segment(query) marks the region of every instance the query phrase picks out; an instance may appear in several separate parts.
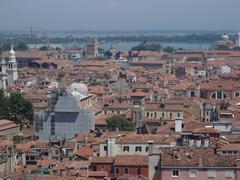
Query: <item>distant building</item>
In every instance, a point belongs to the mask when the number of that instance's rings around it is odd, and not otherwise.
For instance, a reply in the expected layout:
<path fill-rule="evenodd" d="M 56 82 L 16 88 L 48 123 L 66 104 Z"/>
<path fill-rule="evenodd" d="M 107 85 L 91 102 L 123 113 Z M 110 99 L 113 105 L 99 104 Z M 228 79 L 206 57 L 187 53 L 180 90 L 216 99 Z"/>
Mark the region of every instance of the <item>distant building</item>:
<path fill-rule="evenodd" d="M 0 136 L 4 136 L 10 139 L 12 138 L 19 133 L 20 133 L 20 127 L 18 125 L 11 121 L 9 120 L 4 119 L 0 120 Z"/>
<path fill-rule="evenodd" d="M 156 148 L 165 147 L 176 147 L 178 139 L 180 139 L 180 136 L 176 135 L 164 136 L 166 135 L 158 135 L 142 134 L 138 134 L 130 133 L 121 136 L 119 133 L 117 137 L 112 136 L 110 137 L 105 141 L 100 143 L 99 149 L 100 151 L 100 157 L 114 157 L 118 155 L 148 155 L 149 142 L 153 142 L 153 143 Z"/>
<path fill-rule="evenodd" d="M 221 38 L 221 39 L 213 43 L 213 44 L 210 48 L 210 49 L 219 50 L 230 50 L 234 49 L 235 45 L 235 42 L 234 42 L 229 39 L 229 35 L 226 33 L 224 33 Z"/>
<path fill-rule="evenodd" d="M 227 99 L 231 99 L 236 98 L 240 96 L 240 86 L 239 84 L 234 82 L 235 81 L 230 81 L 224 80 L 226 81 L 219 80 L 215 80 L 217 81 L 213 81 L 206 83 L 202 83 L 200 86 L 200 97 L 204 99 L 216 99 L 220 100 Z"/>
<path fill-rule="evenodd" d="M 168 148 L 157 150 L 153 150 L 149 149 L 149 161 L 148 170 L 149 180 L 155 180 L 162 179 L 167 180 L 182 179 L 186 180 L 195 179 L 217 179 L 228 180 L 226 179 L 239 180 L 239 171 L 240 169 L 239 164 L 234 157 L 229 157 L 221 156 L 215 153 L 215 150 L 206 148 L 193 148 L 189 149 L 183 148 Z"/>
<path fill-rule="evenodd" d="M 225 65 L 220 67 L 220 72 L 221 74 L 230 73 L 231 71 L 231 67 L 227 66 L 229 65 Z"/>
<path fill-rule="evenodd" d="M 240 47 L 240 33 L 239 31 L 236 35 L 236 46 Z"/>
<path fill-rule="evenodd" d="M 65 90 L 61 92 L 53 92 L 48 95 L 48 107 L 46 111 L 43 111 L 38 114 L 36 121 L 37 130 L 37 134 L 41 140 L 47 140 L 51 138 L 51 137 L 64 138 L 68 139 L 73 138 L 75 134 L 80 133 L 88 133 L 95 128 L 95 124 L 94 113 L 92 113 L 90 109 L 91 103 L 90 101 L 91 95 L 87 94 L 87 86 L 80 83 L 78 84 L 74 83 L 69 89 L 70 90 Z"/>
<path fill-rule="evenodd" d="M 136 129 L 138 130 L 136 131 L 140 131 L 140 130 L 142 127 L 145 119 L 144 117 L 145 111 L 144 113 L 145 107 L 145 94 L 140 92 L 136 92 L 131 95 L 132 112 L 132 120 L 134 124 Z"/>
<path fill-rule="evenodd" d="M 10 55 L 7 60 L 7 62 L 3 57 L 0 61 L 0 88 L 6 89 L 7 85 L 13 85 L 18 78 L 18 72 L 16 59 L 15 52 L 13 49 L 11 46 Z"/>
<path fill-rule="evenodd" d="M 90 58 L 94 58 L 98 56 L 98 40 L 95 38 L 88 38 L 86 42 L 86 57 Z"/>

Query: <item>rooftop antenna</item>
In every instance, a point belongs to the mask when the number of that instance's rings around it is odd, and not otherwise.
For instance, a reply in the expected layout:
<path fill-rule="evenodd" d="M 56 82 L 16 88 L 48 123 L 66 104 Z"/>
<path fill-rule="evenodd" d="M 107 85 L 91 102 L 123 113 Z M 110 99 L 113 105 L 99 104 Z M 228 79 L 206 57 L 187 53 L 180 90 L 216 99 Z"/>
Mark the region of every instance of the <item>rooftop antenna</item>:
<path fill-rule="evenodd" d="M 202 54 L 202 62 L 204 69 L 206 73 L 206 77 L 208 77 L 208 73 L 207 70 L 208 72 L 207 63 L 207 59 L 206 54 L 204 51 Z"/>
<path fill-rule="evenodd" d="M 33 29 L 31 24 L 30 29 L 30 38 L 32 41 L 33 37 Z"/>

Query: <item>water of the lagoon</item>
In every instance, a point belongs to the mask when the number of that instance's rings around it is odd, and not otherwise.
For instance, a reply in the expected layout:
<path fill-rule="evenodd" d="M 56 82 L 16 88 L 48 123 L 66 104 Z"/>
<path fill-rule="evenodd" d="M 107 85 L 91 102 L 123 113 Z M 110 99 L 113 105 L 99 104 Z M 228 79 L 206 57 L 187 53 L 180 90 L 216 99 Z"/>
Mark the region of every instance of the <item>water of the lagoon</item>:
<path fill-rule="evenodd" d="M 157 31 L 151 30 L 153 31 L 79 31 L 57 32 L 48 32 L 48 36 L 51 37 L 65 37 L 69 36 L 80 37 L 92 37 L 105 37 L 130 36 L 134 35 L 135 36 L 139 36 L 144 35 L 142 36 L 155 35 L 173 36 L 178 35 L 196 34 L 215 33 L 220 34 L 223 32 L 219 31 L 212 32 L 204 31 L 167 31 L 155 30 Z M 199 49 L 210 49 L 208 48 L 212 45 L 208 43 L 173 43 L 159 42 L 163 48 L 169 46 L 169 47 L 173 47 L 176 49 L 182 48 L 183 49 L 188 49 L 192 50 Z M 114 45 L 117 51 L 126 51 L 139 44 L 141 42 L 131 42 L 123 41 L 115 44 Z M 100 43 L 99 47 L 105 49 L 103 50 L 108 50 L 111 46 L 111 42 L 100 42 Z M 73 45 L 73 43 L 70 43 L 62 45 L 66 48 L 71 48 Z M 81 48 L 85 48 L 85 44 L 81 42 L 80 46 Z M 41 32 L 37 35 L 41 36 Z"/>
<path fill-rule="evenodd" d="M 209 49 L 211 45 L 212 44 L 206 43 L 201 43 L 203 44 L 195 43 L 165 43 L 159 42 L 160 45 L 161 43 L 162 48 L 168 47 L 174 47 L 175 49 L 179 49 L 179 48 L 192 50 L 201 49 Z M 105 50 L 108 50 L 113 45 L 117 51 L 127 51 L 131 49 L 131 48 L 140 44 L 140 42 L 130 42 L 122 41 L 114 44 L 110 42 L 101 42 L 99 43 L 99 47 Z M 71 48 L 75 45 L 72 43 L 63 44 L 63 46 L 67 49 Z M 82 48 L 85 48 L 85 44 L 83 43 L 82 43 L 78 45 Z M 35 47 L 38 45 L 30 45 L 30 49 L 31 47 Z"/>
<path fill-rule="evenodd" d="M 179 48 L 192 50 L 199 49 L 210 49 L 208 48 L 212 45 L 210 44 L 205 44 L 207 43 L 202 44 L 194 43 L 161 43 L 160 41 L 161 46 L 164 48 L 169 46 L 170 47 L 174 47 L 175 49 L 179 49 Z M 126 51 L 130 49 L 134 46 L 136 46 L 140 43 L 138 42 L 121 42 L 113 45 L 119 51 Z M 99 46 L 105 50 L 109 49 L 111 47 L 111 43 L 110 42 L 106 42 L 104 43 L 100 43 L 100 45 Z"/>

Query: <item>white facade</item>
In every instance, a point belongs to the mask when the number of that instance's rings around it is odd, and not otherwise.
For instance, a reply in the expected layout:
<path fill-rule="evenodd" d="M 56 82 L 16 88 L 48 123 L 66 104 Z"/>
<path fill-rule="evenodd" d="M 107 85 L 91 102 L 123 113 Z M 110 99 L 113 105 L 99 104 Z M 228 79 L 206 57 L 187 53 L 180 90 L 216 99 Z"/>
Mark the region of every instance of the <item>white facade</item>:
<path fill-rule="evenodd" d="M 240 33 L 239 31 L 236 35 L 236 46 L 240 47 Z"/>
<path fill-rule="evenodd" d="M 15 52 L 13 49 L 13 47 L 11 47 L 10 54 L 9 58 L 8 56 L 8 60 L 7 63 L 3 57 L 1 61 L 0 62 L 0 88 L 6 89 L 6 86 L 9 85 L 13 85 L 18 78 L 18 72 L 16 59 Z"/>
<path fill-rule="evenodd" d="M 180 119 L 176 119 L 175 122 L 175 132 L 181 133 L 182 131 L 182 121 L 184 120 Z"/>
<path fill-rule="evenodd" d="M 221 74 L 230 73 L 231 71 L 231 67 L 230 67 L 226 65 L 222 66 L 221 65 L 220 72 Z"/>
<path fill-rule="evenodd" d="M 113 157 L 117 155 L 148 155 L 149 148 L 149 144 L 146 140 L 146 142 L 130 143 L 123 143 L 117 142 L 117 140 L 115 138 L 111 137 L 109 138 L 108 138 L 107 142 L 101 143 L 99 149 L 100 147 L 100 157 Z M 154 143 L 154 147 L 157 148 L 170 147 L 174 147 L 177 145 L 175 141 L 171 142 L 167 142 L 169 143 L 164 142 L 160 143 Z"/>
<path fill-rule="evenodd" d="M 0 89 L 6 89 L 7 83 L 7 71 L 6 62 L 4 58 L 3 57 L 0 61 Z"/>

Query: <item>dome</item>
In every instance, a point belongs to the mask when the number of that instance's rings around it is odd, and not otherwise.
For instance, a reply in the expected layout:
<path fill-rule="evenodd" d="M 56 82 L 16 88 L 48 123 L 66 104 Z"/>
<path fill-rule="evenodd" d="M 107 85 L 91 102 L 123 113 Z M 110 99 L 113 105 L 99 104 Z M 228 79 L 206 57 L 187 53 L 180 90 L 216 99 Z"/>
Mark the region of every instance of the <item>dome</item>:
<path fill-rule="evenodd" d="M 82 83 L 72 83 L 69 87 L 68 89 L 72 92 L 74 91 L 78 92 L 83 95 L 87 96 L 88 94 L 88 89 L 87 85 L 86 85 Z"/>
<path fill-rule="evenodd" d="M 10 54 L 11 56 L 15 56 L 15 51 L 13 50 L 13 46 L 11 46 Z"/>
<path fill-rule="evenodd" d="M 72 96 L 73 96 L 77 98 L 82 99 L 86 98 L 88 96 L 86 96 L 82 94 L 77 91 L 73 91 L 71 92 Z"/>
<path fill-rule="evenodd" d="M 229 37 L 227 33 L 225 33 L 222 35 L 222 39 L 228 41 L 229 39 Z"/>

